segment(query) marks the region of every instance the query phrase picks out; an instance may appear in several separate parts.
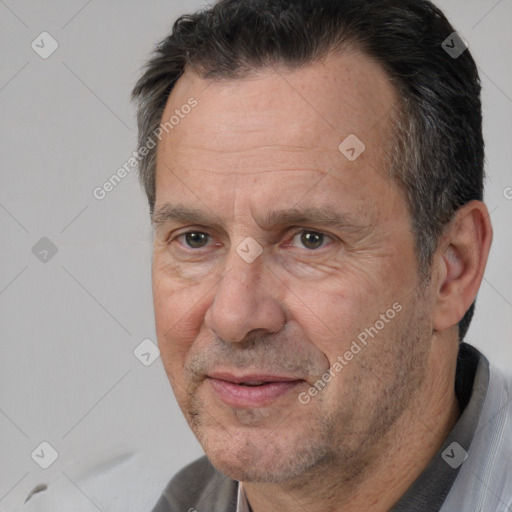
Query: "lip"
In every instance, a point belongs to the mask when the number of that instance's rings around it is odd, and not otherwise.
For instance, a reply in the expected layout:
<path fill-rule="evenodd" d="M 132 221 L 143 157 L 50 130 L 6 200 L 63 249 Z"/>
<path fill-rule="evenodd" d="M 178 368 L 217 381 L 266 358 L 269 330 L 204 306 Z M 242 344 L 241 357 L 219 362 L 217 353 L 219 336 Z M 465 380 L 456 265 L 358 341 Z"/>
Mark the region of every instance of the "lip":
<path fill-rule="evenodd" d="M 300 384 L 305 380 L 295 377 L 270 375 L 266 374 L 251 374 L 236 376 L 230 373 L 218 372 L 208 375 L 207 380 L 213 390 L 224 403 L 229 406 L 239 408 L 256 408 L 270 405 L 279 398 L 288 393 Z M 264 382 L 264 384 L 257 386 L 245 386 L 241 384 L 246 382 Z"/>

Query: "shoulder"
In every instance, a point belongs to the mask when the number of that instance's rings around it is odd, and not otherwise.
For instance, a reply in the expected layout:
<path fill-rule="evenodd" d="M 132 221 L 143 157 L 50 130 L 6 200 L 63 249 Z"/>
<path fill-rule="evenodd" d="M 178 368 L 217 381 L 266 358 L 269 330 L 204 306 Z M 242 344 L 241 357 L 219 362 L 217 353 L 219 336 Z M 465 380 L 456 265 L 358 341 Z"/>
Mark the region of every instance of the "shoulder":
<path fill-rule="evenodd" d="M 465 510 L 461 505 L 473 507 L 477 504 L 481 507 L 475 510 L 508 511 L 512 503 L 512 376 L 495 366 L 491 364 L 489 370 L 489 385 L 478 426 L 466 460 L 462 466 L 453 488 L 442 510 L 447 512 L 453 510 Z"/>
<path fill-rule="evenodd" d="M 482 413 L 474 438 L 475 454 L 478 459 L 478 464 L 475 464 L 475 469 L 485 485 L 507 494 L 512 505 L 512 376 L 491 364 L 489 386 Z"/>
<path fill-rule="evenodd" d="M 202 457 L 184 468 L 174 476 L 165 489 L 153 512 L 199 512 L 213 510 L 220 512 L 234 512 L 236 507 L 238 483 L 226 477 L 217 471 L 206 457 Z"/>

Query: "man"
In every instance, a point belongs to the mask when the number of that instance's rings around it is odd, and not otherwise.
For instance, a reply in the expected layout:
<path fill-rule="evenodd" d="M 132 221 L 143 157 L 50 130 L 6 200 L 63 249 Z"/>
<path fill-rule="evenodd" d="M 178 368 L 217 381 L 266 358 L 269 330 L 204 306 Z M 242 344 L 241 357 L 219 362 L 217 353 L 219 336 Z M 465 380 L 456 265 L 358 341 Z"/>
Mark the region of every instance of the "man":
<path fill-rule="evenodd" d="M 153 511 L 299 511 L 512 511 L 511 383 L 482 354 L 462 341 L 470 323 L 493 235 L 483 196 L 483 149 L 478 73 L 469 51 L 440 11 L 425 0 L 223 0 L 207 10 L 180 18 L 160 46 L 133 92 L 138 102 L 140 174 L 148 196 L 154 231 L 153 284 L 157 335 L 163 363 L 182 411 L 207 456 L 184 469 L 170 483 Z"/>

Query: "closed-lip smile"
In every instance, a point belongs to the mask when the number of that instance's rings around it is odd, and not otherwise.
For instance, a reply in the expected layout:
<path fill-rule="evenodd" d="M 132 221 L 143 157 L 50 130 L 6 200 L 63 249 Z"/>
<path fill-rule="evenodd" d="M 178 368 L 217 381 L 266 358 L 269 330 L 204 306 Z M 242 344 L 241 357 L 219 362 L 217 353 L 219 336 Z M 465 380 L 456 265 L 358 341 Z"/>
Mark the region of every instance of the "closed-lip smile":
<path fill-rule="evenodd" d="M 243 408 L 254 408 L 268 406 L 304 381 L 303 378 L 292 376 L 274 375 L 263 373 L 250 373 L 243 375 L 220 371 L 208 374 L 207 379 L 213 390 L 224 403 L 232 407 Z"/>

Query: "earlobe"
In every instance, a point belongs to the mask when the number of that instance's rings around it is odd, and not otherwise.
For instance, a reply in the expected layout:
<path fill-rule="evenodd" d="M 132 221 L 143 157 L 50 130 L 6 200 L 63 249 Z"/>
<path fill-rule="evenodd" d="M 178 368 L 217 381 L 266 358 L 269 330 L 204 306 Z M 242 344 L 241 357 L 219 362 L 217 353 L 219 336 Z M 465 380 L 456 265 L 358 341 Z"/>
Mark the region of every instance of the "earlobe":
<path fill-rule="evenodd" d="M 442 238 L 435 257 L 439 270 L 438 274 L 439 278 L 436 293 L 433 317 L 433 326 L 436 331 L 442 331 L 457 325 L 473 302 L 480 286 L 487 261 L 492 239 L 492 229 L 487 208 L 481 201 L 471 201 L 458 210 Z"/>

